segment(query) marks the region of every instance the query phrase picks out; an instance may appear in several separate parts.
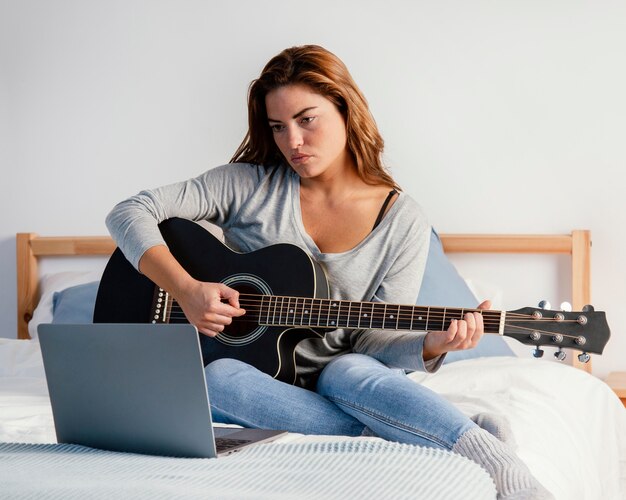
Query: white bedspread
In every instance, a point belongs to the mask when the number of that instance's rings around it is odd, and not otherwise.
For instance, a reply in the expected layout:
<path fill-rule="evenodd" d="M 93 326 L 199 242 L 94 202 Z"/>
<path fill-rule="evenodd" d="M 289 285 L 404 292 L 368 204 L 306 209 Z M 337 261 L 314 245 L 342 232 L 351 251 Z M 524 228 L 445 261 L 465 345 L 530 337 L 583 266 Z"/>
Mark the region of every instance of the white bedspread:
<path fill-rule="evenodd" d="M 568 366 L 534 359 L 506 358 L 485 358 L 451 363 L 432 376 L 414 372 L 410 377 L 446 397 L 469 416 L 483 411 L 504 416 L 511 425 L 519 456 L 525 461 L 539 480 L 560 500 L 626 500 L 626 411 L 612 391 L 601 380 Z M 37 342 L 0 339 L 0 442 L 35 443 L 55 443 L 55 434 L 39 350 Z M 334 439 L 327 436 L 306 436 L 291 434 L 281 439 L 280 444 L 297 445 L 315 443 L 328 443 L 331 439 L 337 443 L 386 443 L 376 439 L 365 441 L 353 438 Z M 286 473 L 292 469 L 286 465 Z"/>
<path fill-rule="evenodd" d="M 145 499 L 193 498 L 238 499 L 364 499 L 398 498 L 450 499 L 485 500 L 495 498 L 495 489 L 490 477 L 467 459 L 444 451 L 377 440 L 354 439 L 349 441 L 275 444 L 259 445 L 229 456 L 217 459 L 187 459 L 116 453 L 70 445 L 54 445 L 0 444 L 0 484 L 4 498 L 18 498 L 101 499 L 122 498 Z"/>

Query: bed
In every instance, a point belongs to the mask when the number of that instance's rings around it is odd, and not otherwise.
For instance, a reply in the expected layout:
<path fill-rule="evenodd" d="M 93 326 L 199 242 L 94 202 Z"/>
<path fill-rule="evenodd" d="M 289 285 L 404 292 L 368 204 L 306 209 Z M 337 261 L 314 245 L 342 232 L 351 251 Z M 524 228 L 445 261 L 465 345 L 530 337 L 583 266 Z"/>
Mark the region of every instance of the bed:
<path fill-rule="evenodd" d="M 37 338 L 31 338 L 33 323 L 54 319 L 52 308 L 60 293 L 97 279 L 98 272 L 62 272 L 40 276 L 40 260 L 56 256 L 98 256 L 104 260 L 115 248 L 109 237 L 41 237 L 31 233 L 18 233 L 17 238 L 18 339 L 0 339 L 0 483 L 3 497 L 14 498 L 95 498 L 117 496 L 163 498 L 175 497 L 238 498 L 495 498 L 495 490 L 490 478 L 479 466 L 453 453 L 385 442 L 377 438 L 338 438 L 289 434 L 272 444 L 265 444 L 219 460 L 178 459 L 117 453 L 57 444 Z M 517 453 L 546 488 L 558 499 L 626 499 L 626 411 L 614 393 L 600 380 L 590 374 L 591 363 L 562 363 L 517 356 L 487 356 L 460 360 L 444 365 L 437 374 L 414 373 L 409 376 L 446 397 L 468 416 L 486 412 L 504 417 L 510 425 Z M 441 235 L 441 243 L 446 252 L 567 254 L 571 257 L 572 304 L 575 310 L 590 302 L 590 232 L 579 229 L 564 235 Z"/>

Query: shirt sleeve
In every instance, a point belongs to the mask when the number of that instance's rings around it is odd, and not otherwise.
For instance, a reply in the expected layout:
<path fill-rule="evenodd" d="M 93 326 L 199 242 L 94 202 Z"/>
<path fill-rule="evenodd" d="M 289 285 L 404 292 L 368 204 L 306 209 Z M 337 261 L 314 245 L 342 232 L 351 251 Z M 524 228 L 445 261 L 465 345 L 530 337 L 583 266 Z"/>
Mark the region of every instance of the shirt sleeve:
<path fill-rule="evenodd" d="M 409 225 L 402 245 L 397 252 L 397 256 L 371 300 L 384 303 L 414 305 L 417 299 L 428 254 L 430 227 L 427 223 L 415 219 Z M 445 354 L 426 362 L 423 358 L 423 347 L 425 332 L 370 329 L 366 330 L 359 329 L 351 331 L 350 339 L 353 352 L 369 355 L 389 366 L 407 370 L 433 372 L 437 371 L 443 362 Z"/>
<path fill-rule="evenodd" d="M 196 221 L 205 220 L 222 226 L 235 214 L 258 184 L 263 174 L 262 167 L 248 164 L 228 164 L 210 170 L 195 178 L 153 189 L 143 191 L 117 204 L 106 217 L 106 225 L 113 238 L 131 264 L 137 269 L 142 256 L 150 247 L 166 244 L 158 228 L 159 223 L 169 218 L 178 217 Z"/>

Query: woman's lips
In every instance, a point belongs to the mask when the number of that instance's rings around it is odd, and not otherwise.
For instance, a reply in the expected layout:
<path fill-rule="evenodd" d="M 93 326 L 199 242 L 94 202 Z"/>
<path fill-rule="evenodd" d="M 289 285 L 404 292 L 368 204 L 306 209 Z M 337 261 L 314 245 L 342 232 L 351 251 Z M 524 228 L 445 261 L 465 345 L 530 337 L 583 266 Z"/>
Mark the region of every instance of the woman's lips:
<path fill-rule="evenodd" d="M 302 154 L 299 154 L 291 156 L 291 161 L 296 164 L 298 164 L 306 162 L 310 156 L 311 155 Z"/>

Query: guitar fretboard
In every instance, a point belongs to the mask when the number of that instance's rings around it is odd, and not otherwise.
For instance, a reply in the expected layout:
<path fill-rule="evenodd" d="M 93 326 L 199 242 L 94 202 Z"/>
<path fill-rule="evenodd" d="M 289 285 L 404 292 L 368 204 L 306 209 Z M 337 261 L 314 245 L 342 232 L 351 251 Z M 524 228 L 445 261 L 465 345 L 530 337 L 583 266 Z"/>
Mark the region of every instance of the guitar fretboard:
<path fill-rule="evenodd" d="M 301 326 L 319 328 L 381 329 L 423 331 L 442 331 L 447 329 L 453 319 L 462 319 L 466 313 L 477 309 L 429 307 L 353 301 L 262 295 L 258 297 L 258 320 L 260 325 L 275 326 Z M 504 313 L 500 311 L 481 311 L 485 317 L 485 332 L 490 333 L 501 333 L 504 322 Z"/>

